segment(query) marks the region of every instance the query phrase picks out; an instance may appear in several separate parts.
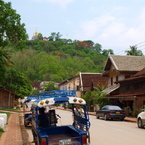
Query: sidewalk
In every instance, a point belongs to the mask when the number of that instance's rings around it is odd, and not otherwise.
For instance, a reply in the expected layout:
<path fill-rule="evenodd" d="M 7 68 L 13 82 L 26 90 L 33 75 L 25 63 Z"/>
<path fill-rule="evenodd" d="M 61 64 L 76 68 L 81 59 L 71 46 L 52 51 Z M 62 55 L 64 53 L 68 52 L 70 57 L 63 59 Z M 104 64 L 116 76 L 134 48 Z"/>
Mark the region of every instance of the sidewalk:
<path fill-rule="evenodd" d="M 8 121 L 8 124 L 6 124 L 5 132 L 2 135 L 0 139 L 0 145 L 27 145 L 29 144 L 25 141 L 23 140 L 27 140 L 27 136 L 28 137 L 25 133 L 24 135 L 25 126 L 24 128 L 21 128 L 20 116 L 24 115 L 23 114 L 22 112 L 14 112 L 16 113 L 11 113 L 10 117 Z M 136 122 L 136 118 L 126 117 L 125 120 L 126 121 L 132 122 Z M 95 117 L 95 112 L 89 112 L 90 115 L 94 115 Z M 69 109 L 64 109 L 67 111 L 69 111 Z"/>
<path fill-rule="evenodd" d="M 10 117 L 8 121 L 8 122 L 5 127 L 5 131 L 2 135 L 0 139 L 0 145 L 23 145 L 22 135 L 20 126 L 19 113 L 11 113 Z"/>

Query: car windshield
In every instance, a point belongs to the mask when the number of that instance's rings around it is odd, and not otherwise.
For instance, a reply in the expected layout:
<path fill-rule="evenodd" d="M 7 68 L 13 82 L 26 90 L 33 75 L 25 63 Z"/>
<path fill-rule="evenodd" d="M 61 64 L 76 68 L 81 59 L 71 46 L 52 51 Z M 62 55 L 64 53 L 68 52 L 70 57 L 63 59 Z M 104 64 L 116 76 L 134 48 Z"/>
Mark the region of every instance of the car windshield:
<path fill-rule="evenodd" d="M 111 110 L 120 110 L 122 109 L 118 106 L 108 106 L 108 109 Z"/>

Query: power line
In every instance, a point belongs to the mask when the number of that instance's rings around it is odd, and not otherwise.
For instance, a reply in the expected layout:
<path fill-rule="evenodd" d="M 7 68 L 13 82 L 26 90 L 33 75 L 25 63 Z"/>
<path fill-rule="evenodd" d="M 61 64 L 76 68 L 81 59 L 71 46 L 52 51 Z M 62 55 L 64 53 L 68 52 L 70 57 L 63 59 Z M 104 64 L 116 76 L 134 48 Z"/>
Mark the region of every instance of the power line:
<path fill-rule="evenodd" d="M 139 45 L 145 42 L 145 41 L 143 41 L 139 43 L 135 45 L 133 46 L 135 46 Z"/>
<path fill-rule="evenodd" d="M 135 46 L 138 48 L 145 46 L 145 44 L 144 44 L 140 46 L 136 46 L 142 44 L 143 43 L 145 43 L 145 41 L 143 41 L 135 45 L 132 46 Z M 127 48 L 125 51 L 125 49 L 115 54 L 121 54 L 125 53 L 126 55 L 126 51 L 130 48 Z M 145 49 L 145 48 L 141 48 L 140 50 L 141 50 Z"/>

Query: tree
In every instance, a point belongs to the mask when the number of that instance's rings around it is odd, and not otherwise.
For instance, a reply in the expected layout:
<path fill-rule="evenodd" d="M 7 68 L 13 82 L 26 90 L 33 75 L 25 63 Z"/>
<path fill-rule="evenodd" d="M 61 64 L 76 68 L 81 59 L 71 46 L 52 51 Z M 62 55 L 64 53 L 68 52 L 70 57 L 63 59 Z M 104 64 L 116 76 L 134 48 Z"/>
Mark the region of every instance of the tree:
<path fill-rule="evenodd" d="M 4 82 L 5 76 L 5 75 L 7 67 L 12 66 L 13 62 L 10 60 L 11 54 L 9 50 L 5 49 L 0 49 L 0 65 L 1 63 L 0 68 L 0 84 L 3 80 Z"/>
<path fill-rule="evenodd" d="M 106 86 L 98 84 L 98 86 L 93 88 L 96 90 L 94 91 L 90 91 L 85 93 L 85 95 L 81 98 L 84 98 L 86 102 L 89 107 L 89 110 L 92 108 L 89 106 L 97 104 L 98 105 L 101 107 L 109 102 L 108 101 L 106 98 L 103 98 L 107 95 L 106 94 L 101 92 L 106 88 Z"/>
<path fill-rule="evenodd" d="M 135 46 L 130 46 L 130 50 L 124 51 L 128 54 L 127 55 L 139 56 L 143 56 L 143 54 L 141 50 L 137 50 L 137 47 Z"/>
<path fill-rule="evenodd" d="M 94 47 L 94 51 L 95 50 L 100 53 L 101 53 L 102 49 L 102 48 L 101 44 L 97 43 L 96 43 Z"/>
<path fill-rule="evenodd" d="M 102 55 L 107 56 L 108 56 L 109 52 L 110 54 L 114 54 L 114 53 L 112 49 L 107 49 L 109 50 L 104 49 L 103 51 L 102 49 Z"/>
<path fill-rule="evenodd" d="M 11 4 L 10 2 L 6 3 L 2 0 L 0 0 L 0 48 L 3 48 L 8 45 L 9 41 L 10 42 L 20 47 L 20 49 L 23 45 L 23 40 L 27 40 L 25 39 L 29 36 L 27 34 L 26 36 L 26 31 L 24 27 L 25 25 L 23 22 L 21 25 L 21 19 L 20 15 L 15 12 L 17 11 L 11 8 Z"/>
<path fill-rule="evenodd" d="M 22 73 L 18 71 L 11 67 L 9 67 L 6 72 L 5 76 L 5 80 L 3 82 L 2 81 L 0 85 L 1 85 L 5 88 L 11 91 L 12 92 L 16 93 L 18 96 L 18 98 L 24 98 L 22 97 L 30 95 L 32 91 L 32 87 L 31 84 L 26 76 Z"/>
<path fill-rule="evenodd" d="M 61 39 L 59 38 L 63 35 L 62 34 L 61 35 L 59 31 L 58 33 L 53 32 L 52 31 L 51 36 L 48 37 L 49 41 L 57 41 Z"/>
<path fill-rule="evenodd" d="M 91 40 L 86 40 L 83 42 L 87 42 L 93 47 L 94 46 L 94 42 Z"/>
<path fill-rule="evenodd" d="M 50 82 L 44 85 L 44 90 L 46 91 L 59 90 L 59 88 L 55 87 L 55 86 L 54 82 Z"/>
<path fill-rule="evenodd" d="M 43 35 L 40 33 L 38 33 L 38 39 L 41 40 L 43 39 Z"/>
<path fill-rule="evenodd" d="M 62 33 L 61 35 L 59 31 L 57 34 L 56 32 L 55 39 L 56 41 L 60 40 L 60 39 L 62 35 Z"/>

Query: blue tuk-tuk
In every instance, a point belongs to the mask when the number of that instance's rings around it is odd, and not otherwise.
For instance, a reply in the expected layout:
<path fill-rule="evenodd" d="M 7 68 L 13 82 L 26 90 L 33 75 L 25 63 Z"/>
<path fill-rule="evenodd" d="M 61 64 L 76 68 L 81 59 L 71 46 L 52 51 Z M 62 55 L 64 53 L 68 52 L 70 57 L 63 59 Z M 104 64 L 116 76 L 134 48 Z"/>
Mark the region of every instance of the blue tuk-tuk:
<path fill-rule="evenodd" d="M 26 111 L 25 107 L 29 109 L 28 104 L 31 106 L 31 105 L 34 101 L 38 99 L 38 95 L 31 95 L 29 96 L 25 99 L 23 107 L 24 107 L 23 112 L 24 110 L 23 114 L 24 112 L 24 126 L 26 127 L 30 125 L 32 121 L 32 110 L 28 111 L 30 112 Z"/>
<path fill-rule="evenodd" d="M 32 115 L 32 131 L 35 144 L 36 145 L 89 145 L 90 143 L 90 136 L 89 132 L 90 124 L 88 112 L 86 103 L 84 99 L 77 97 L 64 96 L 60 94 L 54 97 L 53 96 L 49 97 L 44 99 L 44 98 L 39 99 L 33 102 L 32 107 L 34 111 Z M 61 108 L 62 104 L 63 105 L 69 105 L 69 106 L 73 115 L 73 119 L 69 118 L 72 119 L 72 124 L 68 125 L 63 125 L 57 126 L 57 120 L 61 116 L 57 115 L 55 107 L 57 106 L 57 107 Z M 46 127 L 39 126 L 39 111 L 37 111 L 41 108 L 45 108 L 45 114 L 48 115 L 48 124 L 50 124 Z M 50 109 L 50 106 L 54 107 Z"/>

